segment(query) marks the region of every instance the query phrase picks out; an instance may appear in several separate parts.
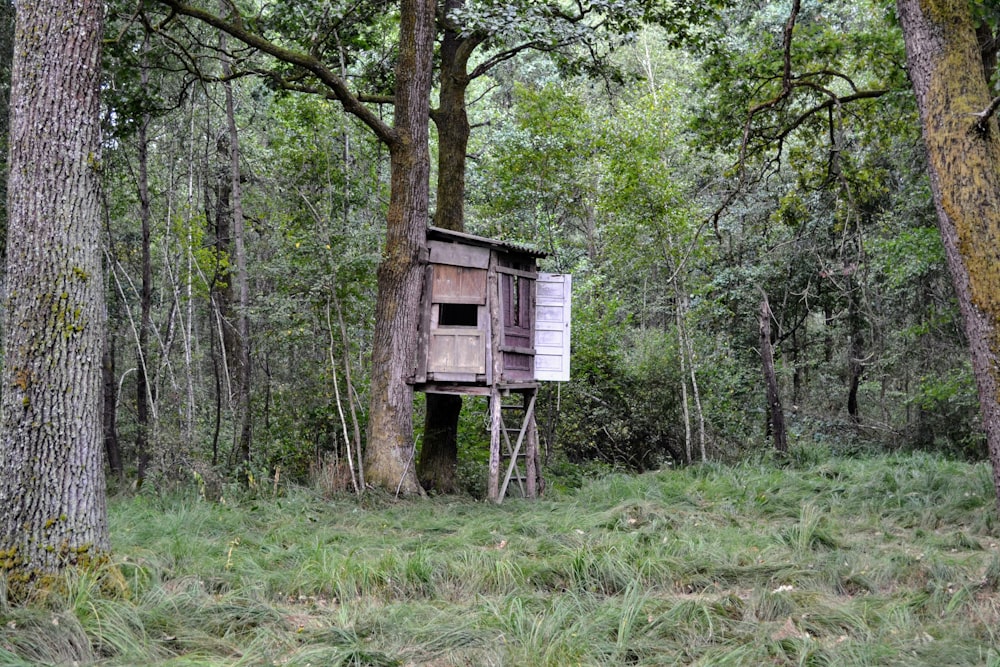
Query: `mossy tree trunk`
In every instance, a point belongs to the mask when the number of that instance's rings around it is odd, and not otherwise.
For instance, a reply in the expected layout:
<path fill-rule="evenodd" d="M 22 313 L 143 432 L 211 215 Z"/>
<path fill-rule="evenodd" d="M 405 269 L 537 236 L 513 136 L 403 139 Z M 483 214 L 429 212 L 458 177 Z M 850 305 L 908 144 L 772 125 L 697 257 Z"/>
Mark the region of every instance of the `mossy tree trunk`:
<path fill-rule="evenodd" d="M 428 219 L 430 157 L 428 144 L 429 102 L 435 29 L 435 0 L 402 0 L 393 141 L 388 142 L 390 153 L 391 183 L 386 242 L 379 270 L 372 361 L 370 418 L 368 428 L 368 446 L 365 453 L 364 474 L 368 483 L 405 494 L 422 493 L 415 471 L 412 423 L 413 411 L 413 390 L 408 381 L 413 373 L 419 305 L 423 268 L 419 257 L 424 246 Z"/>
<path fill-rule="evenodd" d="M 9 318 L 4 338 L 2 445 L 0 449 L 0 560 L 15 588 L 69 565 L 91 563 L 109 551 L 103 460 L 102 415 L 103 282 L 101 278 L 99 174 L 100 151 L 99 96 L 103 3 L 98 0 L 18 0 L 12 89 L 6 310 Z"/>
<path fill-rule="evenodd" d="M 898 0 L 897 5 L 906 45 L 908 70 L 918 103 L 926 148 L 933 196 L 940 229 L 970 348 L 996 488 L 1000 490 L 1000 369 L 1000 261 L 996 252 L 1000 245 L 1000 128 L 991 111 L 993 107 L 968 0 Z"/>
<path fill-rule="evenodd" d="M 440 53 L 441 67 L 439 105 L 433 114 L 438 137 L 438 170 L 436 206 L 434 217 L 435 226 L 459 232 L 464 231 L 464 204 L 466 185 L 466 156 L 471 129 L 466 108 L 466 94 L 471 78 L 467 71 L 469 58 L 482 39 L 478 37 L 463 37 L 452 27 L 446 26 L 441 42 Z M 451 494 L 456 488 L 457 442 L 458 424 L 463 402 L 461 396 L 429 393 L 426 397 L 424 435 L 418 468 L 418 477 L 425 488 Z M 445 13 L 464 4 L 464 0 L 447 0 L 443 8 Z"/>

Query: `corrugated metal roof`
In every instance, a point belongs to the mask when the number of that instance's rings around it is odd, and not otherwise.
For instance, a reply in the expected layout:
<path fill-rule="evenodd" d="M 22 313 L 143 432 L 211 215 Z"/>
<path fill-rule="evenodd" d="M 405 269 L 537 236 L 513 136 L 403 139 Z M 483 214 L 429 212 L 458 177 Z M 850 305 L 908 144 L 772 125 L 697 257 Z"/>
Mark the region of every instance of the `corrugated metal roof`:
<path fill-rule="evenodd" d="M 539 258 L 547 257 L 548 253 L 524 244 L 513 243 L 444 229 L 439 227 L 429 226 L 427 232 L 427 238 L 436 240 L 465 243 L 485 247 L 500 249 L 528 255 Z"/>

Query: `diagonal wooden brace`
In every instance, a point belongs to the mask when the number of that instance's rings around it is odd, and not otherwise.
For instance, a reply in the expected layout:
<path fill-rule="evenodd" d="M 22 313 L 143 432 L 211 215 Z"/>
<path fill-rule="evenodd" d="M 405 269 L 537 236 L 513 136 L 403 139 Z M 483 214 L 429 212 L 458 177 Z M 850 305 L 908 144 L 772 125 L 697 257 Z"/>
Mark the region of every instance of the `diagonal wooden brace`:
<path fill-rule="evenodd" d="M 501 417 L 501 429 L 510 459 L 504 480 L 499 491 L 497 502 L 501 502 L 505 496 L 512 474 L 516 469 L 518 483 L 524 496 L 525 490 L 521 480 L 522 476 L 520 469 L 517 463 L 517 458 L 524 443 L 526 433 L 533 416 L 537 392 L 532 391 L 526 407 L 516 442 L 512 449 L 511 444 Z"/>

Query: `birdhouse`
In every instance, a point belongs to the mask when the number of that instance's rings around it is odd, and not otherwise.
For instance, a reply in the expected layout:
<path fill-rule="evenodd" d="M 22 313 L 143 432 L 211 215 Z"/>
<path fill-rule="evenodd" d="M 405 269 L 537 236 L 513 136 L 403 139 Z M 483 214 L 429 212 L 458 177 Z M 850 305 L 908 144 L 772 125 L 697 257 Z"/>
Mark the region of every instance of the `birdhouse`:
<path fill-rule="evenodd" d="M 426 259 L 413 387 L 424 392 L 490 396 L 491 405 L 490 497 L 500 503 L 512 479 L 523 487 L 526 496 L 534 496 L 537 484 L 537 438 L 533 408 L 540 381 L 569 381 L 571 275 L 538 273 L 536 261 L 547 254 L 523 245 L 430 227 L 427 232 Z M 501 485 L 498 467 L 502 458 L 508 458 L 507 473 Z M 513 396 L 522 398 L 520 405 L 505 404 L 503 398 Z M 513 412 L 518 412 L 518 426 L 509 426 Z M 524 475 L 517 460 L 526 462 Z M 506 444 L 506 454 L 502 452 L 501 443 Z"/>

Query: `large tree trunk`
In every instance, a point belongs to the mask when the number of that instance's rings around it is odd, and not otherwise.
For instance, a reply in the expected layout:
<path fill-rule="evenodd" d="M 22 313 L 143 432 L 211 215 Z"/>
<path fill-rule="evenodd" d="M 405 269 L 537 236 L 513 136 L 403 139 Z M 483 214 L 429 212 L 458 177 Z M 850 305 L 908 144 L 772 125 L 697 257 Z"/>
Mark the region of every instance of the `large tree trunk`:
<path fill-rule="evenodd" d="M 423 439 L 417 471 L 420 482 L 426 490 L 434 490 L 440 493 L 453 493 L 456 489 L 456 474 L 458 454 L 457 439 L 459 419 L 463 402 L 461 396 L 448 394 L 428 393 L 426 397 L 426 407 Z"/>
<path fill-rule="evenodd" d="M 848 386 L 847 409 L 850 421 L 854 424 L 861 424 L 861 419 L 858 398 L 862 376 L 865 368 L 863 359 L 864 351 L 864 336 L 862 331 L 863 321 L 857 294 L 861 289 L 852 278 L 848 278 L 847 284 L 849 304 L 848 309 L 849 340 L 848 361 Z"/>
<path fill-rule="evenodd" d="M 466 94 L 470 79 L 467 71 L 469 56 L 482 40 L 476 37 L 463 38 L 451 28 L 445 28 L 440 50 L 441 74 L 439 106 L 433 115 L 438 137 L 438 167 L 436 207 L 434 218 L 435 226 L 459 232 L 464 231 L 464 212 L 466 160 L 470 129 L 466 106 Z M 426 397 L 424 435 L 418 468 L 419 479 L 425 488 L 444 493 L 453 493 L 456 487 L 457 443 L 458 424 L 462 405 L 461 396 L 429 393 Z M 447 0 L 444 12 L 464 5 L 464 0 Z"/>
<path fill-rule="evenodd" d="M 10 324 L 5 331 L 0 458 L 0 562 L 15 589 L 68 565 L 95 563 L 109 550 L 103 461 L 101 364 L 104 322 L 99 184 L 100 143 L 99 94 L 103 3 L 97 0 L 18 0 L 13 72 L 8 209 L 10 213 L 6 306 Z"/>
<path fill-rule="evenodd" d="M 0 82 L 9 83 L 13 54 L 14 29 L 15 25 L 15 8 L 13 2 L 0 3 Z M 7 193 L 7 179 L 0 178 L 0 236 L 0 262 L 5 261 L 6 253 L 7 227 L 8 216 L 6 207 Z M 0 86 L 0 136 L 9 136 L 10 97 L 8 87 L 6 96 L 3 94 L 6 86 Z M 0 152 L 0 173 L 6 173 L 8 165 L 8 156 L 6 152 Z"/>
<path fill-rule="evenodd" d="M 394 128 L 397 137 L 390 144 L 391 190 L 387 222 L 387 235 L 383 258 L 378 270 L 378 291 L 372 359 L 371 398 L 368 445 L 365 457 L 365 476 L 368 483 L 404 494 L 422 493 L 415 473 L 412 416 L 413 388 L 408 382 L 413 373 L 422 273 L 420 256 L 425 240 L 428 217 L 429 175 L 428 123 L 434 37 L 434 0 L 402 0 Z"/>
<path fill-rule="evenodd" d="M 422 493 L 413 464 L 412 378 L 422 273 L 420 261 L 428 224 L 429 176 L 428 124 L 435 30 L 435 0 L 401 0 L 399 56 L 396 71 L 396 90 L 392 128 L 350 92 L 349 86 L 311 54 L 303 54 L 282 47 L 246 30 L 241 21 L 232 22 L 177 0 L 159 0 L 175 12 L 195 18 L 224 31 L 252 47 L 310 72 L 323 82 L 330 94 L 389 146 L 391 177 L 386 242 L 379 270 L 372 357 L 370 413 L 364 467 L 368 483 L 385 489 L 405 493 Z"/>
<path fill-rule="evenodd" d="M 1000 491 L 1000 372 L 997 362 L 1000 351 L 1000 261 L 996 258 L 1000 241 L 1000 130 L 995 117 L 978 116 L 990 106 L 991 98 L 984 73 L 983 62 L 967 0 L 898 0 L 897 5 L 906 45 L 908 68 L 919 108 L 928 158 L 931 185 L 940 229 L 969 344 L 996 488 Z"/>
<path fill-rule="evenodd" d="M 438 172 L 434 221 L 436 226 L 455 231 L 463 231 L 467 148 L 470 135 L 470 127 L 466 106 L 466 96 L 470 78 L 467 70 L 469 58 L 482 39 L 474 37 L 463 38 L 453 29 L 446 27 L 440 49 L 441 67 L 439 105 L 433 115 L 438 137 Z M 465 0 L 446 0 L 445 12 L 463 5 Z"/>

